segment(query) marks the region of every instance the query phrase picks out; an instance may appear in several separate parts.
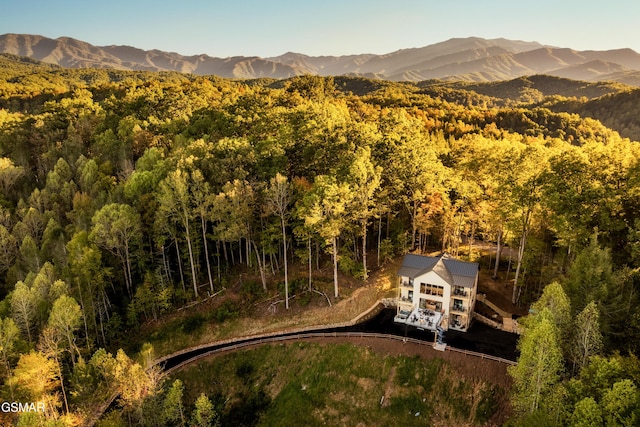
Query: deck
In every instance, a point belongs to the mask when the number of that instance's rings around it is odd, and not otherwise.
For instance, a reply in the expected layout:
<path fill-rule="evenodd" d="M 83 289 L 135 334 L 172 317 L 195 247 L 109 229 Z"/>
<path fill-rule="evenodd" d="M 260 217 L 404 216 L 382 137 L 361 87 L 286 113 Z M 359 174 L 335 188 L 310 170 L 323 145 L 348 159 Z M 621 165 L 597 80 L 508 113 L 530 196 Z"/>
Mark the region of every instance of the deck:
<path fill-rule="evenodd" d="M 416 308 L 410 312 L 401 311 L 394 317 L 394 321 L 398 323 L 402 323 L 422 329 L 436 331 L 436 329 L 442 320 L 442 313 L 427 309 Z"/>

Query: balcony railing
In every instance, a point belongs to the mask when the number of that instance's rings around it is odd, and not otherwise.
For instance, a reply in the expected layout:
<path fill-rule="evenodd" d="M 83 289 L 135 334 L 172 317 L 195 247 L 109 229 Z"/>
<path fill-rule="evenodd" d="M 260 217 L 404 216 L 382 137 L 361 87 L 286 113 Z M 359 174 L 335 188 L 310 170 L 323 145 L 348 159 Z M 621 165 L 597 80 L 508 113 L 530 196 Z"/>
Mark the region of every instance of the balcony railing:
<path fill-rule="evenodd" d="M 453 293 L 456 297 L 457 296 L 467 297 L 468 293 L 466 290 L 458 288 L 454 288 Z"/>
<path fill-rule="evenodd" d="M 454 304 L 452 307 L 452 311 L 462 312 L 466 312 L 468 310 L 463 306 L 465 305 L 459 304 Z"/>

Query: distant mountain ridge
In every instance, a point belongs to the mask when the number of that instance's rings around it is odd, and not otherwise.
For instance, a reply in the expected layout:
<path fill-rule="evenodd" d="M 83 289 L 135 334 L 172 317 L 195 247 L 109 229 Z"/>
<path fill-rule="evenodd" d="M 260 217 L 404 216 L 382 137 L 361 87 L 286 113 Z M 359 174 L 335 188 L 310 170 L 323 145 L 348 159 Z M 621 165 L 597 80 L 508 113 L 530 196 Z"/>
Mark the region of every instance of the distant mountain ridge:
<path fill-rule="evenodd" d="M 189 56 L 157 50 L 144 50 L 129 46 L 95 46 L 86 42 L 67 37 L 52 39 L 37 35 L 5 34 L 0 36 L 0 52 L 26 57 L 70 68 L 102 68 L 126 70 L 170 71 L 202 75 L 217 75 L 222 77 L 248 79 L 264 77 L 282 79 L 304 74 L 327 76 L 358 76 L 396 81 L 420 81 L 432 79 L 480 82 L 502 81 L 530 75 L 543 74 L 576 80 L 593 81 L 609 80 L 634 85 L 640 81 L 640 54 L 630 49 L 599 51 L 577 51 L 572 49 L 544 46 L 539 43 L 502 39 L 456 38 L 419 48 L 404 49 L 382 55 L 366 54 L 339 56 L 312 56 L 289 52 L 279 56 L 267 58 L 241 56 L 225 58 L 216 58 L 204 54 Z"/>

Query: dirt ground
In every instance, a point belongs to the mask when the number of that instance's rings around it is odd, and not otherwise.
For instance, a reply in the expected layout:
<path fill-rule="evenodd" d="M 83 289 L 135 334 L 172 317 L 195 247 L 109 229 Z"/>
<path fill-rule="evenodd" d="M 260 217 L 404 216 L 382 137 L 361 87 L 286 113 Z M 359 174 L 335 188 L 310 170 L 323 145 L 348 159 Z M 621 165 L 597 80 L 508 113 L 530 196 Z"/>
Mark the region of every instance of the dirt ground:
<path fill-rule="evenodd" d="M 527 314 L 527 309 L 528 308 L 512 304 L 511 300 L 513 289 L 512 283 L 508 282 L 501 278 L 495 279 L 491 278 L 493 271 L 481 270 L 479 276 L 478 292 L 486 295 L 488 299 L 500 308 L 508 312 L 519 316 L 523 316 Z"/>

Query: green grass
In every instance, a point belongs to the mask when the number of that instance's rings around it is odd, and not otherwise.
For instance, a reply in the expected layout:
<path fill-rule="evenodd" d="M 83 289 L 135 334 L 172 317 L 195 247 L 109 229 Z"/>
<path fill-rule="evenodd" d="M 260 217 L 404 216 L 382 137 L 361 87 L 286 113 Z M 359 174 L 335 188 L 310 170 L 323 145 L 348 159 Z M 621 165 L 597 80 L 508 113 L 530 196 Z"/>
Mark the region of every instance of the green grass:
<path fill-rule="evenodd" d="M 394 426 L 442 424 L 447 425 L 481 425 L 507 404 L 502 400 L 505 394 L 495 385 L 461 377 L 445 362 L 439 359 L 424 360 L 418 357 L 385 357 L 366 348 L 347 344 L 325 345 L 306 343 L 295 343 L 263 346 L 252 350 L 213 357 L 174 374 L 173 378 L 180 378 L 185 384 L 185 404 L 190 412 L 197 396 L 204 391 L 214 402 L 223 425 L 251 425 L 268 426 L 297 425 Z M 386 397 L 381 405 L 382 396 Z"/>

